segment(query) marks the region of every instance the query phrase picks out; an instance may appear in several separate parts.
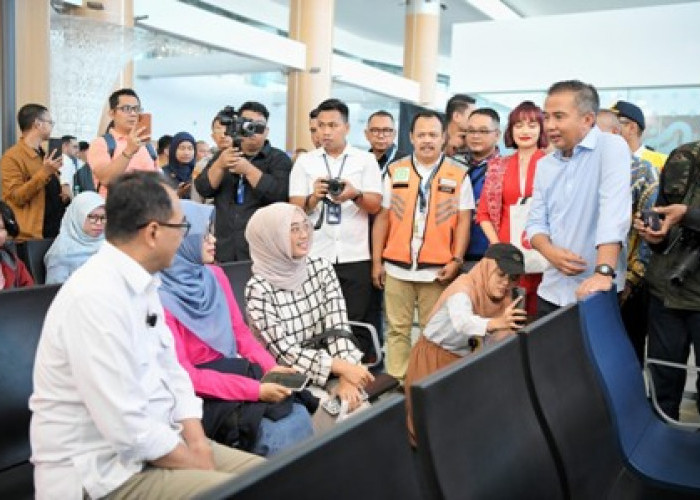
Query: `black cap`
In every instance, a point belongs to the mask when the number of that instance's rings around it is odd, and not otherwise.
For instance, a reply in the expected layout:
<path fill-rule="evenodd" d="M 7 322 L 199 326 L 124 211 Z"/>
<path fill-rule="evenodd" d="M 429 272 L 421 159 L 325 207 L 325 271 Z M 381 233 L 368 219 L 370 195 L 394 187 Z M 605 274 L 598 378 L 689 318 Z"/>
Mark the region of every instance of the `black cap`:
<path fill-rule="evenodd" d="M 637 123 L 641 131 L 645 129 L 645 118 L 641 109 L 637 106 L 627 101 L 619 100 L 609 109 L 619 116 L 627 118 Z"/>
<path fill-rule="evenodd" d="M 484 257 L 496 260 L 497 264 L 501 271 L 507 274 L 516 275 L 524 274 L 524 257 L 521 251 L 516 247 L 509 243 L 497 243 L 488 247 L 484 255 Z"/>

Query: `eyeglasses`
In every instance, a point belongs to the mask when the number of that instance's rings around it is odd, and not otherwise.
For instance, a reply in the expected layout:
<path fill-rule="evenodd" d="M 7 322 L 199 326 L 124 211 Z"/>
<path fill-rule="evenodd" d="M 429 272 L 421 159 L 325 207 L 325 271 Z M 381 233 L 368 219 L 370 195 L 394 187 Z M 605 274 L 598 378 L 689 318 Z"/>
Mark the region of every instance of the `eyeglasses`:
<path fill-rule="evenodd" d="M 126 114 L 132 114 L 132 113 L 136 114 L 141 113 L 143 109 L 141 106 L 137 105 L 132 106 L 128 105 L 121 105 L 123 106 L 118 106 L 114 108 Z"/>
<path fill-rule="evenodd" d="M 147 226 L 153 222 L 165 227 L 174 228 L 180 229 L 183 233 L 183 237 L 186 237 L 188 235 L 191 228 L 191 223 L 184 217 L 182 223 L 174 223 L 164 222 L 156 220 L 151 220 L 141 224 L 137 226 L 136 225 L 137 229 L 141 229 Z"/>
<path fill-rule="evenodd" d="M 375 136 L 385 135 L 385 136 L 393 134 L 394 130 L 393 128 L 374 128 L 374 127 L 369 129 L 370 134 L 374 135 Z"/>
<path fill-rule="evenodd" d="M 487 135 L 496 131 L 498 129 L 467 129 L 466 132 L 467 135 L 480 135 L 482 136 Z"/>
<path fill-rule="evenodd" d="M 107 219 L 105 215 L 98 215 L 90 214 L 86 216 L 87 220 L 94 224 L 98 224 L 99 223 L 103 224 L 105 223 Z"/>

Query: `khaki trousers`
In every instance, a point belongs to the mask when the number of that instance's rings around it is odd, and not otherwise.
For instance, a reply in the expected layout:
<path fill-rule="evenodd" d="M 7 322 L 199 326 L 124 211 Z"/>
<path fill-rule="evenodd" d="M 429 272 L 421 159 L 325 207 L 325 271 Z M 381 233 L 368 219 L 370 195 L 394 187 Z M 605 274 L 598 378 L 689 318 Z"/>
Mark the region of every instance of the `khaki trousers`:
<path fill-rule="evenodd" d="M 414 282 L 400 280 L 387 275 L 384 290 L 386 316 L 387 320 L 386 347 L 387 355 L 386 364 L 387 372 L 400 381 L 404 381 L 411 349 L 411 332 L 416 304 L 418 309 L 418 315 L 421 333 L 426 325 L 428 317 L 434 305 L 447 285 L 436 281 L 430 282 Z"/>
<path fill-rule="evenodd" d="M 109 500 L 158 498 L 169 499 L 187 499 L 230 479 L 264 462 L 261 457 L 232 448 L 211 442 L 216 470 L 178 470 L 148 467 L 141 472 L 133 476 L 122 485 L 107 496 Z"/>

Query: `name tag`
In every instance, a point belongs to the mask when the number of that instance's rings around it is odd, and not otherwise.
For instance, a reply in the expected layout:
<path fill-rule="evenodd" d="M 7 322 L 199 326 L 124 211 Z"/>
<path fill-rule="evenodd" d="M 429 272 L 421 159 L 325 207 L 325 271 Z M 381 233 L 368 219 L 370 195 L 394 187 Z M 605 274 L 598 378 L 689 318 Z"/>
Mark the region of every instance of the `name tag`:
<path fill-rule="evenodd" d="M 392 181 L 396 182 L 400 182 L 407 183 L 410 177 L 410 171 L 409 167 L 402 167 L 396 169 L 392 177 Z"/>

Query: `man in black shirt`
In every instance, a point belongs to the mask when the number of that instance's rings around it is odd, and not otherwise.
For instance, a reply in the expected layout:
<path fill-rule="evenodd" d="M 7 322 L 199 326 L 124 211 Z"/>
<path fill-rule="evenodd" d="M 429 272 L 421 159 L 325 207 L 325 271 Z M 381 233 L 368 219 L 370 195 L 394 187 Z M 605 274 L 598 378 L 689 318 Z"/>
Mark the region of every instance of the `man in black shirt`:
<path fill-rule="evenodd" d="M 407 155 L 406 153 L 398 150 L 394 142 L 396 137 L 396 132 L 393 115 L 385 110 L 379 110 L 370 115 L 365 132 L 365 136 L 371 147 L 369 151 L 373 153 L 378 163 L 383 175 L 384 175 L 389 164 Z"/>
<path fill-rule="evenodd" d="M 216 248 L 217 260 L 221 262 L 250 259 L 248 244 L 244 236 L 245 229 L 250 218 L 257 209 L 275 202 L 283 202 L 288 200 L 289 175 L 292 167 L 291 161 L 285 152 L 271 146 L 267 138 L 269 131 L 266 124 L 270 114 L 265 106 L 257 102 L 246 102 L 238 109 L 239 117 L 265 125 L 264 132 L 241 139 L 241 149 L 234 148 L 230 139 L 224 142 L 226 146 L 216 154 L 195 181 L 197 192 L 205 198 L 214 198 L 216 210 Z M 225 127 L 216 118 L 213 125 L 213 133 L 224 135 Z"/>

